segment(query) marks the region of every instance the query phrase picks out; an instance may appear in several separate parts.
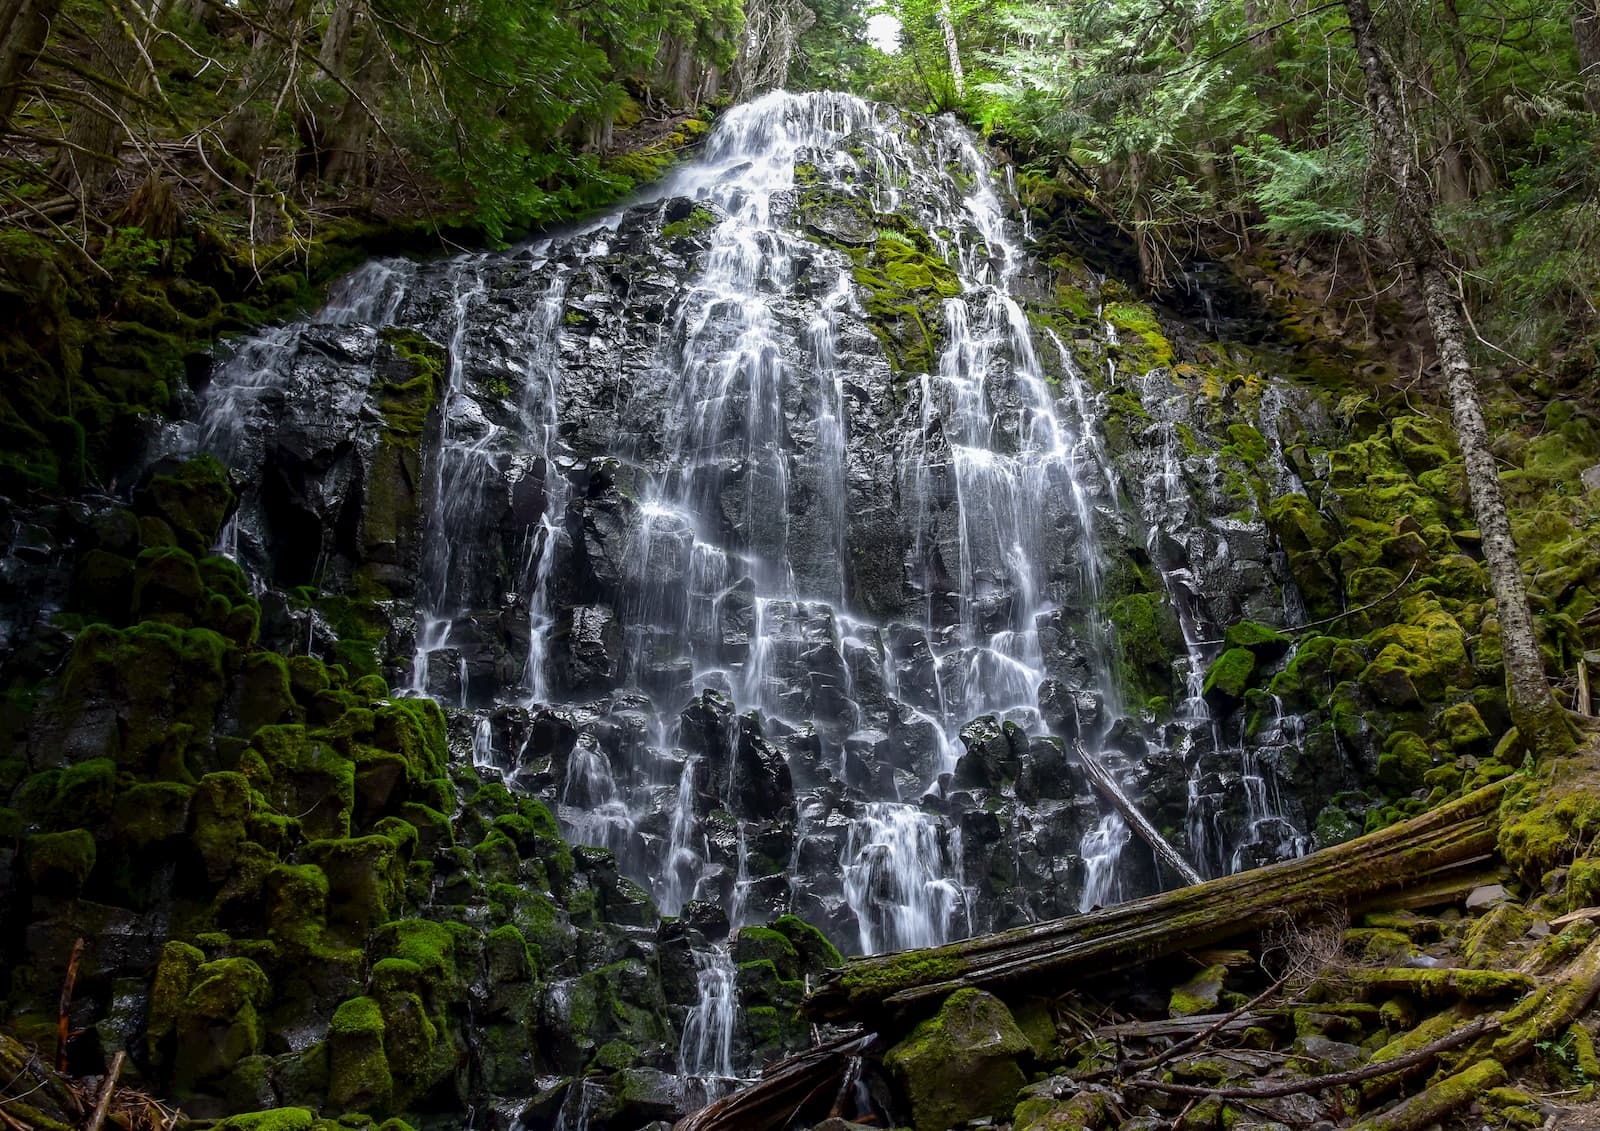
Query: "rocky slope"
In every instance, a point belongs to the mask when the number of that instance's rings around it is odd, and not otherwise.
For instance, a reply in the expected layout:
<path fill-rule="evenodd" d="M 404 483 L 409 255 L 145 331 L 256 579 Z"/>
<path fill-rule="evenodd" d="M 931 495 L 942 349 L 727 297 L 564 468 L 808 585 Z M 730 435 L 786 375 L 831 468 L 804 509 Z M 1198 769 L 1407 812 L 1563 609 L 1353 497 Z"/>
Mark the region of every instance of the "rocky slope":
<path fill-rule="evenodd" d="M 1216 875 L 1340 841 L 1512 772 L 1525 754 L 1507 730 L 1493 615 L 1444 414 L 1372 363 L 1297 338 L 1296 316 L 1241 294 L 1190 322 L 1158 313 L 1088 267 L 1066 216 L 1020 215 L 988 159 L 959 128 L 831 96 L 803 96 L 730 113 L 701 162 L 601 227 L 442 263 L 375 262 L 348 280 L 318 317 L 239 342 L 213 369 L 192 417 L 127 438 L 148 453 L 127 495 L 11 499 L 1 592 L 5 695 L 0 864 L 7 1031 L 51 1049 L 73 939 L 82 938 L 68 1064 L 89 1074 L 125 1048 L 133 1081 L 203 1119 L 277 1107 L 295 1128 L 339 1114 L 408 1120 L 631 1128 L 695 1107 L 720 1081 L 812 1041 L 798 1010 L 807 982 L 846 953 L 934 943 L 1157 890 L 1167 881 L 1079 770 L 1066 740 L 1079 739 L 1202 873 Z M 1585 405 L 1526 406 L 1498 397 L 1510 495 L 1553 674 L 1564 678 L 1596 640 L 1596 505 L 1582 474 L 1600 459 L 1600 435 Z M 1577 850 L 1568 813 L 1509 853 L 1531 895 Z M 1297 1034 L 1371 1044 L 1416 1022 L 1362 1015 L 1355 1031 Z M 1407 924 L 1388 943 L 1402 962 L 1457 929 Z M 1029 1069 L 1064 1063 L 1017 1047 L 1002 1056 Z"/>

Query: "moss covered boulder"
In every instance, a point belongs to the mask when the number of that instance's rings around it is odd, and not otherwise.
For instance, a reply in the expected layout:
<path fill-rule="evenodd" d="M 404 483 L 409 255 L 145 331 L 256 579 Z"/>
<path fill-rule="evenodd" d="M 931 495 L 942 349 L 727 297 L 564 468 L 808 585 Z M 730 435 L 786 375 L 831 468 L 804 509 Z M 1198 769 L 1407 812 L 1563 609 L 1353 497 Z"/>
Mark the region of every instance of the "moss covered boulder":
<path fill-rule="evenodd" d="M 1030 1051 L 1029 1043 L 1002 1001 L 977 989 L 963 989 L 949 996 L 937 1015 L 920 1023 L 908 1036 L 885 1054 L 884 1063 L 909 1101 L 915 1131 L 941 1131 L 981 1117 L 1008 1118 L 1016 1105 L 1018 1092 L 1026 1082 L 1019 1060 Z"/>

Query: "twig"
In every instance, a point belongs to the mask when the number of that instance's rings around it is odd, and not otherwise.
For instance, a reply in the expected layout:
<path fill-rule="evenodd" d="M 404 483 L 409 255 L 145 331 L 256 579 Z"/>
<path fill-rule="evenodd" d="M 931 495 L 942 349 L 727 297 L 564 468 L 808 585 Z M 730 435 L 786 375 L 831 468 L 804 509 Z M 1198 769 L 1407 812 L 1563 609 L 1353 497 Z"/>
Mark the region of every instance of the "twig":
<path fill-rule="evenodd" d="M 1177 1095 L 1201 1097 L 1216 1096 L 1226 1099 L 1257 1099 L 1272 1098 L 1330 1089 L 1396 1073 L 1432 1059 L 1441 1053 L 1463 1044 L 1481 1035 L 1498 1031 L 1501 1023 L 1495 1018 L 1481 1018 L 1406 1055 L 1353 1070 L 1259 1088 L 1219 1088 L 1188 1085 L 1150 1080 L 1129 1080 L 1128 1085 Z"/>
<path fill-rule="evenodd" d="M 102 1085 L 100 1094 L 93 1113 L 84 1131 L 100 1131 L 109 1109 L 126 1056 L 124 1050 L 118 1050 L 114 1056 L 108 1072 Z"/>

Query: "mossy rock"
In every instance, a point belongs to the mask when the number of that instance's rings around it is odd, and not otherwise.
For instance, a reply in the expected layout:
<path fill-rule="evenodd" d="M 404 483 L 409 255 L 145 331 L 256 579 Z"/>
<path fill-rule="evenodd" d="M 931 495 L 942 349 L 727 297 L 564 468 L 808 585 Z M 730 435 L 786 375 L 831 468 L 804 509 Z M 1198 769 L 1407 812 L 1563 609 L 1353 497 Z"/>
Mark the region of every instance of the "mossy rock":
<path fill-rule="evenodd" d="M 288 961 L 315 961 L 322 951 L 330 889 L 328 879 L 321 869 L 311 864 L 297 865 L 279 864 L 272 867 L 265 877 L 268 936 L 279 946 L 280 954 Z"/>
<path fill-rule="evenodd" d="M 1426 742 L 1419 736 L 1405 731 L 1397 731 L 1390 736 L 1378 761 L 1377 778 L 1379 783 L 1396 794 L 1407 793 L 1423 785 L 1425 776 L 1434 766 L 1434 756 Z"/>
<path fill-rule="evenodd" d="M 329 889 L 328 904 L 330 921 L 348 929 L 354 937 L 363 937 L 374 928 L 390 919 L 392 910 L 398 906 L 403 882 L 403 867 L 393 840 L 380 834 L 363 837 L 312 841 L 304 847 L 305 856 L 326 875 Z"/>
<path fill-rule="evenodd" d="M 217 1131 L 311 1131 L 318 1118 L 312 1110 L 302 1107 L 279 1107 L 271 1110 L 233 1114 L 219 1121 L 215 1126 Z"/>
<path fill-rule="evenodd" d="M 1018 1060 L 1031 1052 L 1028 1041 L 1001 1000 L 971 987 L 952 994 L 934 1016 L 924 1020 L 884 1055 L 884 1065 L 908 1099 L 915 1131 L 943 1131 L 978 1118 L 1007 1119 L 1026 1080 Z"/>
<path fill-rule="evenodd" d="M 808 973 L 819 974 L 825 970 L 842 966 L 844 962 L 839 950 L 816 928 L 793 914 L 781 916 L 771 924 L 772 929 L 786 937 L 800 958 L 801 969 Z"/>
<path fill-rule="evenodd" d="M 1105 608 L 1111 631 L 1112 675 L 1125 699 L 1130 702 L 1144 702 L 1159 696 L 1171 697 L 1173 689 L 1174 636 L 1177 628 L 1175 615 L 1162 598 L 1154 593 L 1132 592 L 1114 599 Z M 1181 645 L 1181 634 L 1176 642 Z"/>
<path fill-rule="evenodd" d="M 1257 666 L 1257 657 L 1249 648 L 1236 646 L 1227 649 L 1208 667 L 1203 687 L 1203 693 L 1207 699 L 1223 704 L 1232 704 L 1242 700 L 1245 692 L 1251 685 Z"/>
<path fill-rule="evenodd" d="M 1227 976 L 1227 968 L 1222 965 L 1212 965 L 1203 969 L 1184 983 L 1174 988 L 1170 994 L 1168 1011 L 1171 1018 L 1186 1017 L 1215 1011 Z"/>
<path fill-rule="evenodd" d="M 330 1060 L 330 1069 L 327 1102 L 332 1109 L 342 1111 L 371 1111 L 387 1109 L 394 1091 L 394 1082 L 384 1048 L 385 1020 L 378 1002 L 370 997 L 357 997 L 342 1002 L 333 1015 L 327 1038 Z"/>
<path fill-rule="evenodd" d="M 140 782 L 130 786 L 117 796 L 111 822 L 112 836 L 136 851 L 175 841 L 184 835 L 188 822 L 190 804 L 193 792 L 192 787 L 178 782 Z"/>
<path fill-rule="evenodd" d="M 1150 308 L 1141 304 L 1120 301 L 1105 304 L 1102 315 L 1119 333 L 1123 349 L 1132 355 L 1133 359 L 1147 368 L 1170 367 L 1173 363 L 1175 355 L 1171 344 L 1163 333 L 1161 326 Z"/>
<path fill-rule="evenodd" d="M 1440 738 L 1453 750 L 1460 752 L 1487 750 L 1492 736 L 1477 708 L 1471 703 L 1457 703 L 1441 711 L 1434 721 L 1435 728 Z"/>
<path fill-rule="evenodd" d="M 212 456 L 204 455 L 186 461 L 176 468 L 153 474 L 134 496 L 135 509 L 142 515 L 159 518 L 173 531 L 178 546 L 194 555 L 205 554 L 216 541 L 224 523 L 237 501 L 228 471 Z"/>
<path fill-rule="evenodd" d="M 1292 643 L 1291 638 L 1274 628 L 1251 621 L 1241 621 L 1225 629 L 1225 641 L 1228 648 L 1243 648 L 1249 650 L 1260 662 L 1267 663 L 1277 660 L 1287 653 Z"/>
<path fill-rule="evenodd" d="M 108 756 L 121 768 L 145 775 L 182 780 L 186 749 L 195 736 L 210 734 L 227 688 L 228 641 L 212 630 L 145 622 L 122 630 L 94 624 L 78 635 L 63 673 L 59 697 L 49 710 L 61 732 L 62 749 L 69 755 Z"/>
<path fill-rule="evenodd" d="M 82 890 L 95 866 L 97 855 L 95 840 L 86 829 L 73 829 L 58 832 L 34 834 L 25 840 L 25 855 L 29 878 L 35 890 L 52 895 L 73 896 Z"/>
<path fill-rule="evenodd" d="M 55 780 L 54 797 L 50 807 L 51 819 L 58 824 L 89 827 L 99 825 L 110 816 L 117 790 L 117 766 L 110 758 L 95 758 L 66 767 Z"/>
<path fill-rule="evenodd" d="M 195 970 L 175 1024 L 174 1084 L 181 1093 L 198 1084 L 225 1076 L 242 1059 L 263 1051 L 264 1029 L 260 1015 L 270 995 L 270 981 L 257 963 L 242 956 L 206 962 Z"/>

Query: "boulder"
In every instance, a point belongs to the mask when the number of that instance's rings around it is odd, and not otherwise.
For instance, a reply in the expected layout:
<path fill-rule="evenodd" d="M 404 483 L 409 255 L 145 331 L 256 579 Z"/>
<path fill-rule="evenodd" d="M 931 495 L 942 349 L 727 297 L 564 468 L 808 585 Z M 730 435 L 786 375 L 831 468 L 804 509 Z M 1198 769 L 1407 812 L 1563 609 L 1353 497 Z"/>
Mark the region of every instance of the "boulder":
<path fill-rule="evenodd" d="M 981 1117 L 1008 1119 L 1026 1081 L 1019 1061 L 1031 1048 L 1005 1004 L 991 995 L 971 987 L 952 993 L 936 1015 L 920 1023 L 909 1035 L 885 1054 L 884 1063 L 910 1104 L 915 1131 L 942 1131 Z"/>

